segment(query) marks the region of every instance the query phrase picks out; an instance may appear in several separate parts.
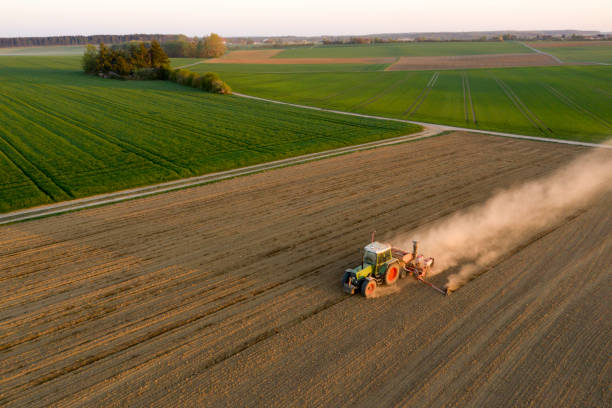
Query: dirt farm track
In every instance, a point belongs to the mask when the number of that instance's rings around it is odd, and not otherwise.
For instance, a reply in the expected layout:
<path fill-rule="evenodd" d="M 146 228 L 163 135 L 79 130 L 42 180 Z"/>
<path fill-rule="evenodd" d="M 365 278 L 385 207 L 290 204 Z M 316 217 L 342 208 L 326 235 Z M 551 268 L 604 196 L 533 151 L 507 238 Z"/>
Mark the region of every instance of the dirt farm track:
<path fill-rule="evenodd" d="M 0 406 L 201 406 L 417 406 L 535 406 L 610 406 L 612 375 L 612 313 L 610 307 L 612 251 L 612 194 L 608 194 L 545 231 L 539 232 L 493 267 L 447 298 L 422 285 L 405 279 L 397 292 L 373 299 L 344 295 L 340 283 L 343 270 L 359 262 L 359 252 L 374 228 L 382 241 L 486 200 L 495 191 L 550 172 L 589 148 L 456 133 L 395 146 L 366 151 L 108 206 L 0 227 Z M 446 277 L 441 273 L 432 282 L 443 285 Z"/>

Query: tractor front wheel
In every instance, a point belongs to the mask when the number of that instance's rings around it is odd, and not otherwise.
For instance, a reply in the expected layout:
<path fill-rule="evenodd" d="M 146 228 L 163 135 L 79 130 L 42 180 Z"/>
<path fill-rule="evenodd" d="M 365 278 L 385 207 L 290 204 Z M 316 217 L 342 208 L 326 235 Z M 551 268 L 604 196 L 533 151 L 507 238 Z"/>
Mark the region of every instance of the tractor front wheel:
<path fill-rule="evenodd" d="M 386 272 L 385 273 L 384 277 L 384 281 L 386 285 L 392 285 L 396 283 L 399 277 L 400 273 L 400 266 L 398 263 L 394 263 L 389 265 Z"/>
<path fill-rule="evenodd" d="M 342 278 L 342 285 L 346 284 L 347 283 L 350 276 L 350 272 L 345 272 Z"/>
<path fill-rule="evenodd" d="M 377 285 L 375 280 L 371 278 L 367 278 L 365 279 L 364 279 L 361 285 L 361 293 L 364 297 L 368 298 L 373 296 L 375 290 Z"/>

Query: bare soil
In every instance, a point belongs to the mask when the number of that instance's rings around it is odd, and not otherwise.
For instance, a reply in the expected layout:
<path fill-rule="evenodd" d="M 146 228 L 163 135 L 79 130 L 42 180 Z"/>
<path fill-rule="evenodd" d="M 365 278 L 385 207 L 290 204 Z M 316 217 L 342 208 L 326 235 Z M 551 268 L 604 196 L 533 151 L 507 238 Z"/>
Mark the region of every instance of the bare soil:
<path fill-rule="evenodd" d="M 372 300 L 342 294 L 340 279 L 344 269 L 359 263 L 359 250 L 375 229 L 381 241 L 439 219 L 490 197 L 496 191 L 549 173 L 588 148 L 457 133 L 242 177 L 204 186 L 30 222 L 0 227 L 0 406 L 346 406 L 609 406 L 612 375 L 609 357 L 612 315 L 609 300 L 612 278 L 612 193 L 545 230 L 539 232 L 493 267 L 447 298 L 412 280 L 403 280 L 398 290 Z M 433 277 L 434 284 L 444 284 L 445 273 Z"/>
<path fill-rule="evenodd" d="M 386 68 L 387 71 L 422 70 L 435 69 L 455 69 L 478 68 L 516 67 L 527 66 L 539 66 L 560 65 L 554 59 L 547 55 L 532 53 L 526 54 L 495 54 L 473 55 L 451 56 L 419 57 L 401 57 L 397 62 Z"/>

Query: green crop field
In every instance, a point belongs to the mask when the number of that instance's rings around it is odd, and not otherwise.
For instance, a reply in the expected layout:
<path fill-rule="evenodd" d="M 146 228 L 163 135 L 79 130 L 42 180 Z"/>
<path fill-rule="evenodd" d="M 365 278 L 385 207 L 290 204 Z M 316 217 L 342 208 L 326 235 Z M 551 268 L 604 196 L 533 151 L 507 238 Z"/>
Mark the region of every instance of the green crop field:
<path fill-rule="evenodd" d="M 114 81 L 86 75 L 79 70 L 79 57 L 0 57 L 0 212 L 217 171 L 338 147 L 411 133 L 420 129 L 415 125 L 346 116 L 301 109 L 249 100 L 233 96 L 214 95 L 166 81 Z"/>
<path fill-rule="evenodd" d="M 612 135 L 612 67 L 600 66 L 559 66 L 547 67 L 403 72 L 303 73 L 268 74 L 225 72 L 224 77 L 236 92 L 295 103 L 355 112 L 480 129 L 510 132 L 547 137 L 589 141 L 603 141 Z"/>
<path fill-rule="evenodd" d="M 59 56 L 82 55 L 86 47 L 82 45 L 75 45 L 73 46 L 52 46 L 28 47 L 0 48 L 0 56 Z"/>
<path fill-rule="evenodd" d="M 353 58 L 376 57 L 423 56 L 443 56 L 489 54 L 514 53 L 530 53 L 534 51 L 517 42 L 421 42 L 417 43 L 403 43 L 360 45 L 323 45 L 311 47 L 299 47 L 286 49 L 272 58 Z"/>
<path fill-rule="evenodd" d="M 236 73 L 288 73 L 311 72 L 355 72 L 382 71 L 391 64 L 234 64 L 212 63 L 203 63 L 188 67 L 189 70 L 202 73 L 211 71 L 221 73 L 229 72 Z"/>
<path fill-rule="evenodd" d="M 608 44 L 584 45 L 557 47 L 549 47 L 543 46 L 537 43 L 530 43 L 531 46 L 545 52 L 555 56 L 565 62 L 579 62 L 602 63 L 612 64 L 612 40 Z"/>

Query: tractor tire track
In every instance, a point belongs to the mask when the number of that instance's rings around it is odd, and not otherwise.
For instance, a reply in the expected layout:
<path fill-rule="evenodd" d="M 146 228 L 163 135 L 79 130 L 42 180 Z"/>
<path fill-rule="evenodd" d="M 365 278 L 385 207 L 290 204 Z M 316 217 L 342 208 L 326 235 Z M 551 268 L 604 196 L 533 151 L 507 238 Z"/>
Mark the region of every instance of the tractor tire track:
<path fill-rule="evenodd" d="M 515 106 L 528 121 L 545 136 L 549 136 L 547 132 L 554 133 L 545 125 L 533 114 L 516 94 L 512 90 L 504 81 L 498 78 L 494 77 L 494 78 L 498 85 Z"/>
<path fill-rule="evenodd" d="M 351 110 L 355 110 L 359 108 L 363 108 L 375 102 L 387 94 L 392 90 L 409 79 L 407 74 L 405 77 L 393 83 L 382 91 L 373 97 L 350 108 Z"/>
<path fill-rule="evenodd" d="M 463 73 L 461 74 L 462 82 L 462 88 L 463 100 L 464 120 L 467 124 L 468 120 L 468 113 L 467 102 L 466 91 L 465 78 L 465 74 Z"/>
<path fill-rule="evenodd" d="M 469 107 L 469 108 L 471 112 L 472 122 L 473 124 L 477 124 L 476 116 L 471 94 L 471 89 L 469 81 L 469 77 L 467 73 L 463 73 L 463 76 L 465 83 L 464 93 L 466 89 L 467 91 L 467 99 L 468 105 L 464 105 L 464 107 L 470 106 Z M 466 121 L 469 121 L 468 114 L 466 111 Z M 464 94 L 464 100 L 466 99 Z"/>
<path fill-rule="evenodd" d="M 51 192 L 47 191 L 25 168 L 25 166 L 20 165 L 15 158 L 18 157 L 38 171 L 44 176 L 44 174 L 29 161 L 17 150 L 10 143 L 4 139 L 2 133 L 0 133 L 0 151 L 2 151 L 3 156 L 25 175 L 32 183 L 37 189 L 50 199 L 50 201 L 54 201 L 62 197 L 54 197 Z M 5 151 L 4 143 L 6 143 L 10 149 L 9 151 Z M 53 180 L 46 178 L 51 182 Z"/>
<path fill-rule="evenodd" d="M 580 113 L 584 114 L 597 121 L 603 124 L 607 129 L 612 129 L 612 125 L 609 122 L 593 113 L 588 110 L 581 105 L 577 103 L 557 89 L 547 84 L 542 84 L 550 93 L 562 102 L 567 106 L 575 110 Z"/>
<path fill-rule="evenodd" d="M 26 156 L 15 144 L 2 134 L 0 132 L 0 139 L 4 144 L 0 143 L 0 148 L 6 156 L 10 158 L 11 162 L 21 170 L 35 185 L 39 190 L 54 201 L 59 201 L 73 198 L 72 194 L 66 190 L 49 174 L 29 160 Z M 45 187 L 43 181 L 48 181 L 49 187 Z M 52 190 L 48 188 L 50 187 L 57 187 L 57 192 Z"/>
<path fill-rule="evenodd" d="M 125 149 L 144 160 L 173 172 L 176 176 L 185 175 L 185 171 L 191 171 L 176 165 L 167 159 L 159 155 L 144 148 L 126 142 L 92 127 L 81 121 L 57 113 L 52 110 L 22 102 L 25 105 L 43 115 L 48 116 L 57 120 L 62 121 L 70 125 L 78 128 L 105 143 L 109 143 L 114 145 L 121 149 Z M 64 137 L 58 134 L 58 137 Z"/>
<path fill-rule="evenodd" d="M 439 72 L 435 72 L 430 79 L 426 86 L 413 103 L 407 110 L 403 112 L 401 116 L 410 116 L 417 111 L 432 89 L 435 85 L 439 76 Z"/>

